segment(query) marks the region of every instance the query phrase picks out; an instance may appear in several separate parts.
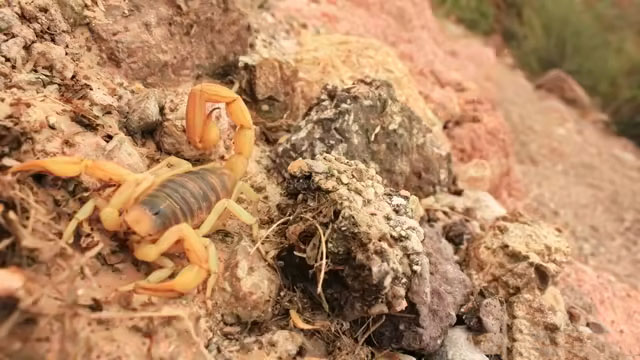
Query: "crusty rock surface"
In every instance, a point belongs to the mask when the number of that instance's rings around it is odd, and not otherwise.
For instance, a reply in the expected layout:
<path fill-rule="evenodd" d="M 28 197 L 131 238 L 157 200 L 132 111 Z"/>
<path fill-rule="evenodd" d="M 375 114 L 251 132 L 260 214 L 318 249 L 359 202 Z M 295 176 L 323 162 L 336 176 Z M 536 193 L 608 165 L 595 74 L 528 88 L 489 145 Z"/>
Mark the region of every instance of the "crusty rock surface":
<path fill-rule="evenodd" d="M 397 100 L 394 89 L 389 82 L 380 80 L 361 79 L 346 87 L 326 86 L 317 101 L 311 107 L 303 119 L 292 131 L 292 135 L 287 138 L 277 148 L 276 162 L 281 169 L 285 169 L 291 161 L 301 158 L 312 158 L 323 153 L 329 153 L 360 161 L 374 168 L 390 187 L 405 189 L 420 197 L 428 196 L 440 189 L 448 189 L 452 182 L 451 156 L 438 145 L 431 129 L 406 105 Z"/>
<path fill-rule="evenodd" d="M 321 239 L 316 226 L 322 228 L 325 239 L 328 265 L 323 280 L 323 293 L 330 312 L 348 321 L 356 320 L 372 316 L 399 313 L 412 316 L 388 316 L 385 321 L 372 335 L 377 345 L 426 353 L 437 350 L 446 335 L 446 330 L 455 323 L 455 314 L 470 292 L 470 283 L 454 262 L 452 249 L 435 230 L 421 227 L 417 220 L 423 215 L 418 199 L 407 192 L 384 187 L 380 176 L 360 162 L 347 160 L 343 157 L 324 154 L 313 160 L 296 160 L 288 167 L 289 177 L 286 188 L 293 201 L 282 205 L 296 210 L 299 215 L 288 227 L 287 236 L 290 243 L 305 244 L 298 251 L 306 254 L 307 266 L 316 265 Z M 308 270 L 285 262 L 283 272 L 315 293 L 316 276 L 306 276 Z"/>
<path fill-rule="evenodd" d="M 467 323 L 475 330 L 474 341 L 487 355 L 496 355 L 515 360 L 552 359 L 582 360 L 593 359 L 627 359 L 624 355 L 607 343 L 602 336 L 585 331 L 572 323 L 562 295 L 553 283 L 562 270 L 569 257 L 568 242 L 560 232 L 543 223 L 529 220 L 520 215 L 498 220 L 489 228 L 484 237 L 473 240 L 468 247 L 466 267 L 475 288 L 496 295 L 506 303 L 507 329 L 501 334 L 495 331 L 503 330 L 503 315 L 497 303 L 492 304 L 480 299 L 476 322 L 472 319 Z"/>
<path fill-rule="evenodd" d="M 272 317 L 272 308 L 275 302 L 279 286 L 279 282 L 276 274 L 258 252 L 251 253 L 252 244 L 240 243 L 229 256 L 224 272 L 221 276 L 221 284 L 218 296 L 222 299 L 222 312 L 235 315 L 243 322 L 264 321 Z"/>
<path fill-rule="evenodd" d="M 514 218 L 509 220 L 498 221 L 492 226 L 484 237 L 471 243 L 469 247 L 468 266 L 471 279 L 478 284 L 505 298 L 512 296 L 531 286 L 544 290 L 549 285 L 550 281 L 560 273 L 562 265 L 568 260 L 570 250 L 567 241 L 557 230 L 543 223 Z"/>

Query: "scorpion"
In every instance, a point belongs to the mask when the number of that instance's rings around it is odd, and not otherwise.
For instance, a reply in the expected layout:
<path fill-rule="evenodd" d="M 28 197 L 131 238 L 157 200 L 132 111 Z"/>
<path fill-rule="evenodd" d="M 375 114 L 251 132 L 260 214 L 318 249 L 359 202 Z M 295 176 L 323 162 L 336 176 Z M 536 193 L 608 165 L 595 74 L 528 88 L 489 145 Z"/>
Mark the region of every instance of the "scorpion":
<path fill-rule="evenodd" d="M 71 242 L 77 227 L 99 208 L 99 219 L 105 229 L 114 232 L 132 231 L 129 243 L 134 257 L 140 260 L 156 264 L 160 267 L 142 280 L 123 286 L 119 290 L 162 297 L 174 298 L 187 294 L 207 280 L 206 295 L 210 296 L 217 277 L 219 261 L 215 245 L 205 236 L 213 230 L 226 209 L 247 225 L 251 226 L 253 237 L 257 238 L 258 228 L 257 219 L 235 202 L 239 195 L 243 195 L 249 200 L 254 202 L 259 198 L 249 185 L 240 180 L 246 172 L 255 141 L 254 126 L 249 112 L 241 97 L 226 87 L 211 83 L 205 83 L 194 86 L 188 96 L 186 111 L 186 133 L 189 144 L 200 150 L 212 149 L 220 141 L 220 132 L 216 123 L 210 120 L 206 107 L 207 103 L 223 103 L 228 116 L 237 127 L 233 140 L 233 153 L 222 166 L 213 162 L 195 167 L 187 161 L 174 156 L 168 157 L 144 173 L 135 173 L 114 162 L 69 156 L 60 156 L 24 162 L 9 169 L 9 173 L 24 172 L 41 172 L 64 178 L 84 175 L 119 186 L 109 200 L 93 197 L 80 208 L 66 227 L 62 235 L 62 241 Z M 172 250 L 180 250 L 180 244 L 189 263 L 170 281 L 176 265 L 164 254 Z"/>

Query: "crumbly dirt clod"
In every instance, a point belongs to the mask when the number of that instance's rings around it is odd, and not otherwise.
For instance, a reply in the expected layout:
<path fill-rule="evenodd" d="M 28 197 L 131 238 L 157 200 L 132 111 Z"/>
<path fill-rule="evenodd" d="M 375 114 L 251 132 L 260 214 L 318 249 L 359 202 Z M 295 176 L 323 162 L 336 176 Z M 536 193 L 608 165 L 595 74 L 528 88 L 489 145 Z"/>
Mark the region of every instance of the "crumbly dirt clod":
<path fill-rule="evenodd" d="M 503 311 L 497 303 L 491 304 L 481 297 L 475 300 L 478 308 L 467 311 L 468 325 L 479 332 L 474 335 L 474 341 L 486 354 L 507 357 L 514 360 L 555 359 L 626 359 L 618 350 L 606 343 L 603 338 L 573 324 L 561 292 L 553 285 L 568 260 L 569 250 L 567 241 L 561 233 L 545 224 L 518 216 L 497 220 L 481 238 L 475 239 L 468 247 L 466 257 L 466 269 L 476 288 L 487 294 L 493 294 L 506 303 L 507 329 L 500 326 Z"/>
<path fill-rule="evenodd" d="M 329 311 L 348 321 L 374 316 L 389 315 L 372 334 L 373 341 L 380 346 L 428 353 L 437 350 L 446 333 L 446 329 L 454 324 L 456 311 L 466 300 L 470 287 L 470 282 L 454 262 L 452 249 L 435 230 L 421 227 L 417 220 L 423 214 L 416 197 L 406 192 L 383 187 L 381 177 L 358 161 L 351 161 L 339 156 L 324 154 L 313 160 L 297 160 L 289 165 L 288 195 L 297 200 L 285 205 L 296 213 L 296 221 L 291 222 L 287 230 L 289 241 L 296 244 L 300 252 L 305 253 L 307 266 L 315 266 L 315 275 L 307 278 L 298 267 L 284 265 L 285 276 L 299 280 L 299 286 L 316 289 L 316 279 L 323 278 L 322 292 Z M 323 258 L 322 247 L 326 246 L 327 265 L 324 274 L 320 275 L 318 261 Z M 400 313 L 407 316 L 392 316 Z M 317 226 L 324 230 L 318 232 Z"/>
<path fill-rule="evenodd" d="M 251 252 L 252 244 L 240 243 L 225 261 L 226 265 L 224 272 L 221 277 L 221 285 L 220 296 L 223 304 L 221 308 L 223 313 L 236 315 L 242 322 L 262 321 L 269 320 L 272 315 L 272 308 L 275 302 L 279 284 L 278 276 L 269 266 L 257 251 Z"/>
<path fill-rule="evenodd" d="M 361 79 L 346 87 L 326 86 L 317 101 L 311 107 L 301 122 L 292 130 L 292 134 L 277 147 L 277 162 L 282 170 L 292 161 L 299 158 L 312 158 L 323 153 L 329 153 L 360 161 L 374 168 L 385 180 L 392 187 L 408 190 L 420 197 L 432 195 L 438 190 L 448 188 L 452 183 L 451 156 L 437 145 L 431 129 L 407 106 L 397 100 L 394 89 L 389 82 L 381 80 Z"/>
<path fill-rule="evenodd" d="M 512 219 L 516 221 L 498 221 L 490 228 L 485 237 L 471 243 L 469 247 L 468 267 L 470 271 L 470 276 L 475 283 L 486 287 L 496 294 L 506 297 L 513 295 L 531 286 L 545 290 L 551 280 L 559 274 L 563 265 L 568 261 L 569 249 L 566 239 L 556 230 L 545 224 L 526 220 Z"/>

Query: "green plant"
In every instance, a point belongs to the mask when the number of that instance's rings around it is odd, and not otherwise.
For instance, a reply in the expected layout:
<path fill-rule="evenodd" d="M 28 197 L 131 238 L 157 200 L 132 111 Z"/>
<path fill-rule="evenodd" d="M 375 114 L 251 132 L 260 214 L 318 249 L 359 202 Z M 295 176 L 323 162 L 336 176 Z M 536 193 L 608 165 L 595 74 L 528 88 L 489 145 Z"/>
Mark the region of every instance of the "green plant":
<path fill-rule="evenodd" d="M 434 0 L 439 11 L 446 16 L 452 16 L 466 27 L 473 31 L 484 35 L 488 35 L 494 31 L 495 11 L 489 0 Z"/>
<path fill-rule="evenodd" d="M 483 34 L 498 32 L 505 40 L 521 67 L 533 76 L 538 76 L 551 69 L 559 68 L 572 75 L 590 94 L 597 104 L 613 118 L 615 128 L 621 134 L 630 138 L 640 144 L 640 110 L 640 34 L 640 1 L 630 2 L 625 5 L 612 0 L 436 0 L 435 5 L 445 14 L 452 16 L 473 31 Z"/>

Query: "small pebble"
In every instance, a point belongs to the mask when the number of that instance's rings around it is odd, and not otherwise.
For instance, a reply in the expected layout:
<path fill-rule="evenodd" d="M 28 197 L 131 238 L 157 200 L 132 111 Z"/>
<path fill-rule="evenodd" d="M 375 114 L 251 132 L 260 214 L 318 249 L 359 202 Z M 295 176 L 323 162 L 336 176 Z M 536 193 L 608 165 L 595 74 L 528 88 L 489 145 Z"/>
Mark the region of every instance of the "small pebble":
<path fill-rule="evenodd" d="M 221 333 L 226 336 L 230 336 L 235 335 L 241 332 L 242 330 L 243 329 L 239 326 L 227 326 L 221 329 Z"/>

